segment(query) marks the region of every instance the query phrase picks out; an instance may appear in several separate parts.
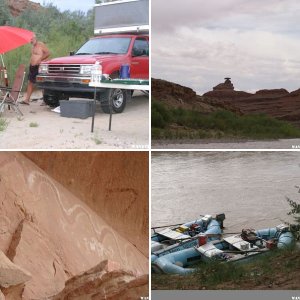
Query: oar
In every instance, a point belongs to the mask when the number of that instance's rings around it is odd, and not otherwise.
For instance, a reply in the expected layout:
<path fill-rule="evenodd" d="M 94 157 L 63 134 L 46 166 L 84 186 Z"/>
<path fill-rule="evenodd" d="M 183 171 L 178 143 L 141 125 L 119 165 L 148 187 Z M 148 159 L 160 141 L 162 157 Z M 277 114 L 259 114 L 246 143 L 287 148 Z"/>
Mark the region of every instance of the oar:
<path fill-rule="evenodd" d="M 177 224 L 169 225 L 165 225 L 153 227 L 150 228 L 155 230 L 156 229 L 170 227 L 179 226 L 187 223 L 189 222 L 186 222 Z M 200 217 L 204 217 L 204 215 L 199 215 Z M 196 223 L 198 220 L 195 221 L 195 222 Z"/>
<path fill-rule="evenodd" d="M 241 234 L 240 232 L 238 233 L 229 233 L 231 232 L 227 233 L 213 234 L 208 234 L 202 233 L 204 235 L 208 237 L 222 237 L 222 235 L 226 235 L 230 234 L 234 235 Z M 188 238 L 176 239 L 177 241 L 190 240 L 194 239 L 198 239 L 201 233 L 200 234 L 198 234 L 195 236 Z M 259 237 L 258 239 L 260 239 Z"/>
<path fill-rule="evenodd" d="M 258 249 L 259 250 L 245 250 L 245 251 L 243 250 L 239 251 L 229 250 L 222 250 L 223 253 L 239 254 L 255 253 L 264 252 L 266 252 L 266 250 L 262 250 Z"/>
<path fill-rule="evenodd" d="M 179 226 L 184 224 L 186 223 L 180 223 L 180 224 L 166 225 L 160 226 L 152 227 L 150 228 L 155 230 L 156 229 L 170 227 Z"/>

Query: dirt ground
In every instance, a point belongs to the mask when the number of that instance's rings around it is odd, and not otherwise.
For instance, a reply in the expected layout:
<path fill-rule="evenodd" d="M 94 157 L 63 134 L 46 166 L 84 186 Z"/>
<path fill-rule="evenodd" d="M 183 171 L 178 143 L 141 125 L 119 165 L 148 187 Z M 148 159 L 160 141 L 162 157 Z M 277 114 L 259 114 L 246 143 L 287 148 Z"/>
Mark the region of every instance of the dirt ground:
<path fill-rule="evenodd" d="M 40 99 L 31 103 L 30 106 L 20 104 L 19 106 L 24 115 L 22 118 L 18 118 L 15 112 L 11 110 L 6 110 L 2 116 L 8 123 L 7 127 L 4 131 L 0 132 L 0 149 L 131 149 L 149 149 L 149 98 L 140 92 L 135 92 L 131 101 L 127 103 L 126 107 L 123 113 L 119 114 L 114 114 L 112 118 L 112 130 L 108 131 L 109 121 L 109 115 L 102 112 L 100 106 L 97 106 L 95 119 L 94 132 L 91 132 L 91 128 L 92 118 L 83 119 L 69 118 L 61 117 L 59 113 L 52 112 L 50 107 L 46 106 L 41 106 L 42 100 L 41 100 L 42 95 L 40 90 L 33 94 L 32 99 Z"/>

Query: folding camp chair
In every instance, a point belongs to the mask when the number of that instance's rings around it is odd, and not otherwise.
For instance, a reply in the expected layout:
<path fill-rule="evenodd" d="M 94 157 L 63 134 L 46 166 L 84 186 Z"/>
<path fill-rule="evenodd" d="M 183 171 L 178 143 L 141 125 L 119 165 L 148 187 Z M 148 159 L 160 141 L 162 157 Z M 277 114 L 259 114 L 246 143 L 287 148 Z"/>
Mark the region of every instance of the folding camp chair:
<path fill-rule="evenodd" d="M 0 89 L 5 86 L 4 81 L 4 69 L 1 65 L 0 67 Z"/>
<path fill-rule="evenodd" d="M 18 101 L 19 97 L 23 84 L 25 76 L 25 65 L 21 64 L 18 69 L 16 73 L 14 81 L 12 87 L 10 88 L 4 87 L 0 89 L 5 92 L 4 96 L 1 97 L 0 102 L 1 100 L 0 107 L 0 114 L 4 113 L 5 105 L 12 107 L 13 110 L 19 115 L 23 116 L 22 112 L 21 111 L 18 106 Z"/>
<path fill-rule="evenodd" d="M 0 65 L 0 98 L 1 100 L 4 95 L 5 95 L 5 91 L 2 89 L 8 86 L 7 78 L 6 78 L 5 79 L 6 70 L 3 66 Z M 7 77 L 7 74 L 6 76 Z"/>

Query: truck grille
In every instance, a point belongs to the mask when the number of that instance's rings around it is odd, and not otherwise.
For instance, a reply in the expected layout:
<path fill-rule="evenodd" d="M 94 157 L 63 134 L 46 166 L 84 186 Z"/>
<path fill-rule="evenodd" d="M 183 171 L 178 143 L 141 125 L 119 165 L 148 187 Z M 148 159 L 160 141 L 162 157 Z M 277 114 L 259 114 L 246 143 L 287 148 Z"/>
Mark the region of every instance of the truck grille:
<path fill-rule="evenodd" d="M 51 74 L 57 74 L 74 75 L 78 75 L 80 71 L 80 65 L 76 65 L 58 64 L 49 64 L 48 67 L 48 73 Z"/>

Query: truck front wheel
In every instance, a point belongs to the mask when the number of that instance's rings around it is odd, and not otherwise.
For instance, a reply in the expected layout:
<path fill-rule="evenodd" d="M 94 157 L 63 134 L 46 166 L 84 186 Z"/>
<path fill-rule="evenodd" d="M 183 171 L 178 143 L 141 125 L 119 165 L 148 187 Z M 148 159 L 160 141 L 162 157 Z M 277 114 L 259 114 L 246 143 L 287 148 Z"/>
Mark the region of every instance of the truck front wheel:
<path fill-rule="evenodd" d="M 118 89 L 108 89 L 106 90 L 100 94 L 100 104 L 102 109 L 104 113 L 110 113 L 109 103 L 111 103 L 112 112 L 117 113 L 122 113 L 125 108 L 127 99 L 128 98 L 128 94 L 126 90 Z"/>
<path fill-rule="evenodd" d="M 43 99 L 45 103 L 51 107 L 55 107 L 59 106 L 59 103 L 60 97 L 59 93 L 47 90 L 44 90 L 43 95 Z"/>

